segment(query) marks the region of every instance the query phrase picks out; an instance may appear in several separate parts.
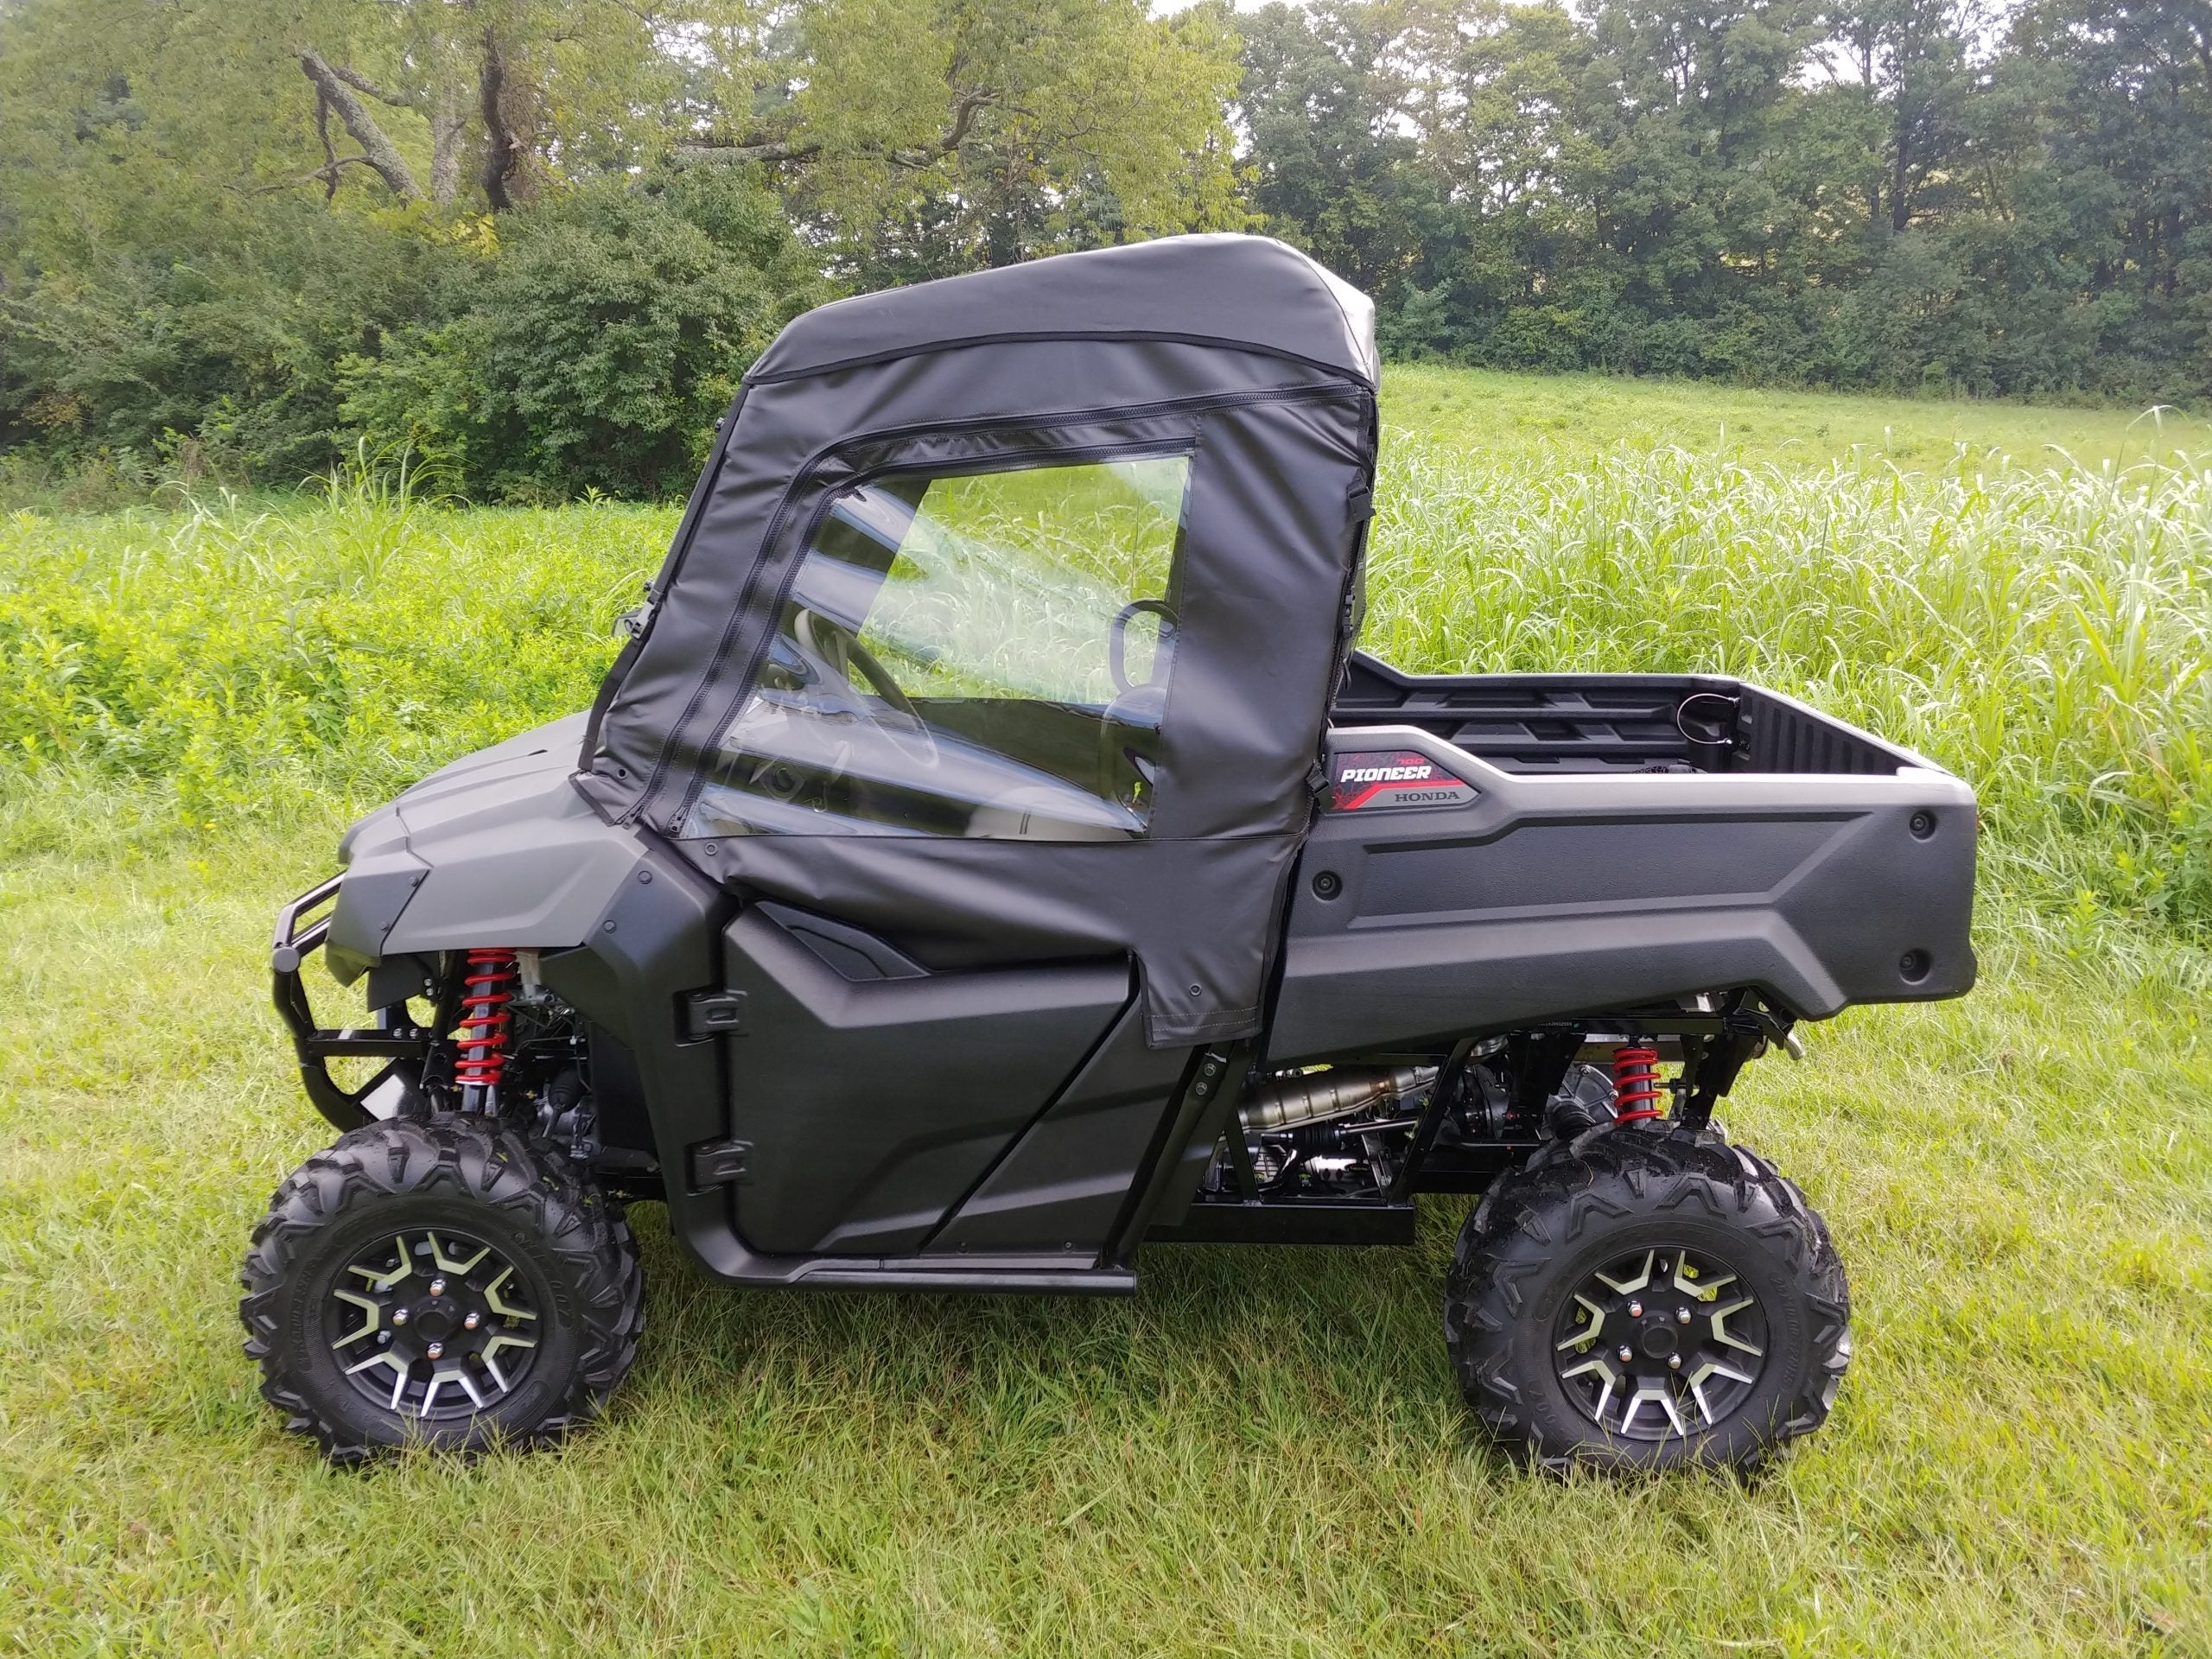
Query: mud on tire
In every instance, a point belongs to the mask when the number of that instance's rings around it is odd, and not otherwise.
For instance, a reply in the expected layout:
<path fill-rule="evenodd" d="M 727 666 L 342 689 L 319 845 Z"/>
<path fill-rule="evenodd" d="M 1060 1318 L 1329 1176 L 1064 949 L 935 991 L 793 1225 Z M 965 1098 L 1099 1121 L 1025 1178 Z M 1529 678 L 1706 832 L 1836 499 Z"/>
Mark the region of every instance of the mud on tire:
<path fill-rule="evenodd" d="M 1492 1435 L 1539 1464 L 1561 1471 L 1577 1465 L 1624 1470 L 1697 1464 L 1745 1468 L 1824 1422 L 1851 1355 L 1848 1291 L 1842 1267 L 1823 1221 L 1770 1163 L 1713 1134 L 1659 1123 L 1608 1128 L 1555 1150 L 1495 1186 L 1463 1229 L 1447 1279 L 1444 1310 L 1446 1338 L 1466 1400 Z"/>
<path fill-rule="evenodd" d="M 288 1428 L 313 1437 L 333 1462 L 354 1462 L 407 1443 L 458 1449 L 549 1443 L 598 1413 L 632 1363 L 643 1322 L 641 1276 L 627 1224 L 591 1183 L 557 1154 L 486 1119 L 444 1117 L 368 1124 L 308 1159 L 277 1188 L 243 1264 L 245 1351 L 262 1366 L 264 1397 L 286 1414 Z"/>

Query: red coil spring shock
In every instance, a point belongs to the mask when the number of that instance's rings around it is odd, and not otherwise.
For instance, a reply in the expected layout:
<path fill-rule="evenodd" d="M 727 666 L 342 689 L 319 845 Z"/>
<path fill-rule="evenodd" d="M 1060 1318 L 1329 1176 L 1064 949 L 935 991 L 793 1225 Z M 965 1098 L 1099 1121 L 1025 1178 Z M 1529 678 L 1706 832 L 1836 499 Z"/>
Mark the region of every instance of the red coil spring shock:
<path fill-rule="evenodd" d="M 1657 1075 L 1658 1051 L 1645 1045 L 1618 1046 L 1613 1058 L 1614 1083 L 1616 1092 L 1616 1122 L 1624 1122 L 1661 1117 L 1664 1110 L 1655 1103 L 1660 1099 L 1663 1090 Z"/>
<path fill-rule="evenodd" d="M 513 952 L 501 950 L 477 950 L 468 952 L 458 1030 L 454 1080 L 462 1090 L 463 1110 L 488 1110 L 495 1104 L 490 1096 L 499 1084 L 505 1062 L 509 1019 L 507 1009 L 518 971 Z"/>

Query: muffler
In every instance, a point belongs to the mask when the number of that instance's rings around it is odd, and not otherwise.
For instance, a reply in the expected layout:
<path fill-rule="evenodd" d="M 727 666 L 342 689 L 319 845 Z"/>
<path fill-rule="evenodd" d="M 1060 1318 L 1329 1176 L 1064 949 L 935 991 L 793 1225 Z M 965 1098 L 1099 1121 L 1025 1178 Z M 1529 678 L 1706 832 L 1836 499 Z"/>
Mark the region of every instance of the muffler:
<path fill-rule="evenodd" d="M 1240 1106 L 1240 1116 L 1248 1133 L 1280 1131 L 1351 1116 L 1383 1103 L 1414 1096 L 1434 1084 L 1439 1070 L 1432 1065 L 1382 1068 L 1337 1068 L 1309 1073 L 1281 1075 L 1257 1084 L 1248 1090 Z"/>

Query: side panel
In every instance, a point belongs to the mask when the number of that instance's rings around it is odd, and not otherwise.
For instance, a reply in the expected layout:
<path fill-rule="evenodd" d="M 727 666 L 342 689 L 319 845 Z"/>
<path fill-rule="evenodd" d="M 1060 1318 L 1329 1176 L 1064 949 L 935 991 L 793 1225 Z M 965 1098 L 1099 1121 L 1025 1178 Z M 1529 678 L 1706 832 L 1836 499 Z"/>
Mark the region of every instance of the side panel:
<path fill-rule="evenodd" d="M 1853 1002 L 1923 1000 L 1963 994 L 1975 975 L 1968 939 L 1977 828 L 1973 793 L 1957 779 L 1929 770 L 1843 777 L 1716 773 L 1513 776 L 1414 728 L 1338 733 L 1338 749 L 1402 749 L 1427 756 L 1473 789 L 1471 801 L 1327 812 L 1309 839 L 1291 907 L 1284 970 L 1268 1051 L 1275 1065 L 1399 1046 L 1737 984 L 1758 985 L 1802 1017 L 1823 1018 Z"/>
<path fill-rule="evenodd" d="M 743 910 L 724 932 L 727 985 L 745 997 L 741 1033 L 730 1041 L 732 1134 L 751 1146 L 749 1180 L 738 1190 L 737 1230 L 749 1249 L 768 1254 L 894 1255 L 913 1250 L 1028 1122 L 1061 1090 L 1134 995 L 1127 963 L 1030 967 L 893 979 L 849 981 L 798 938 L 754 908 Z"/>
<path fill-rule="evenodd" d="M 741 1260 L 731 1230 L 728 1187 L 691 1189 L 687 1181 L 688 1151 L 727 1135 L 727 1098 L 723 1081 L 723 1039 L 693 1037 L 678 1021 L 685 996 L 717 987 L 719 931 L 731 906 L 727 895 L 663 848 L 641 836 L 639 866 L 586 930 L 584 945 L 544 956 L 540 969 L 546 985 L 621 1042 L 634 1063 L 664 1175 L 671 1233 L 708 1272 L 728 1274 Z"/>
<path fill-rule="evenodd" d="M 1192 1050 L 1158 1050 L 1147 1046 L 1141 1011 L 1132 1008 L 1123 1015 L 1055 1104 L 1025 1132 L 929 1244 L 930 1253 L 1096 1249 L 1103 1248 L 1158 1136 Z"/>

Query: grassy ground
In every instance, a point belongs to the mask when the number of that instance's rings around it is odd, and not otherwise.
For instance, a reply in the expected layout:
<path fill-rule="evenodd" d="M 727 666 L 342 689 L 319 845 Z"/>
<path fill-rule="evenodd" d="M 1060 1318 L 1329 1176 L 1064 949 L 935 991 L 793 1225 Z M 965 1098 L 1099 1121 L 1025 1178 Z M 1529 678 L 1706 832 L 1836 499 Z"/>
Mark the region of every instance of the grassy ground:
<path fill-rule="evenodd" d="M 332 1474 L 278 1430 L 238 1353 L 231 1274 L 269 1188 L 325 1135 L 299 1097 L 267 999 L 259 948 L 274 902 L 321 874 L 344 813 L 452 752 L 580 702 L 671 514 L 629 508 L 453 516 L 362 496 L 335 510 L 0 524 L 0 1647 L 33 1654 L 610 1653 L 2212 1653 L 2212 976 L 2191 871 L 2201 844 L 2211 515 L 2200 473 L 2139 468 L 2120 482 L 1987 461 L 1901 478 L 1875 457 L 1654 457 L 1638 438 L 1707 439 L 1673 390 L 1418 373 L 1394 376 L 1373 631 L 1408 665 L 1722 662 L 1797 687 L 1968 769 L 1996 804 L 1983 988 L 1961 1004 L 1858 1012 L 1812 1032 L 1809 1064 L 1757 1066 L 1726 1120 L 1802 1180 L 1832 1221 L 1853 1275 L 1859 1353 L 1832 1425 L 1759 1482 L 1560 1483 L 1524 1476 L 1472 1440 L 1442 1356 L 1436 1287 L 1458 1215 L 1439 1204 L 1406 1254 L 1154 1248 L 1137 1300 L 1112 1306 L 733 1295 L 690 1278 L 644 1206 L 650 1324 L 639 1367 L 606 1425 L 559 1454 Z M 1618 443 L 1467 442 L 1478 402 L 1530 410 L 1588 394 Z M 1777 406 L 1775 445 L 1820 416 Z M 1834 403 L 1835 431 L 1882 410 Z M 1888 405 L 1900 430 L 1939 405 Z"/>
<path fill-rule="evenodd" d="M 2092 468 L 2212 455 L 2212 421 L 2176 410 L 2086 410 L 1986 402 L 1771 391 L 1703 383 L 1657 383 L 1586 374 L 1543 377 L 1492 372 L 1402 365 L 1387 372 L 1388 421 L 1407 432 L 1430 435 L 1465 453 L 1579 456 L 1624 443 L 1641 448 L 1675 446 L 1738 461 L 1805 466 L 1837 460 L 1924 467 L 1944 464 L 1961 454 L 1977 463 L 2031 467 L 2070 462 Z"/>

